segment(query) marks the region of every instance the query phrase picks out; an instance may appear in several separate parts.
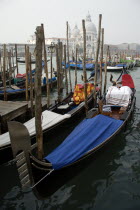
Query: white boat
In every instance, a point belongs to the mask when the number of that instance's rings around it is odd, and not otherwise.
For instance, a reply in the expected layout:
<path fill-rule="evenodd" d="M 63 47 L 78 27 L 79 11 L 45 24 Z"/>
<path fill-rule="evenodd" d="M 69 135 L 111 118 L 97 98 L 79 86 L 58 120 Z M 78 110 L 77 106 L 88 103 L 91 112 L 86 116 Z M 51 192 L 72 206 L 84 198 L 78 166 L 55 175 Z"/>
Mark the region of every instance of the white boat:
<path fill-rule="evenodd" d="M 107 71 L 120 71 L 124 68 L 123 67 L 113 66 L 107 66 Z"/>

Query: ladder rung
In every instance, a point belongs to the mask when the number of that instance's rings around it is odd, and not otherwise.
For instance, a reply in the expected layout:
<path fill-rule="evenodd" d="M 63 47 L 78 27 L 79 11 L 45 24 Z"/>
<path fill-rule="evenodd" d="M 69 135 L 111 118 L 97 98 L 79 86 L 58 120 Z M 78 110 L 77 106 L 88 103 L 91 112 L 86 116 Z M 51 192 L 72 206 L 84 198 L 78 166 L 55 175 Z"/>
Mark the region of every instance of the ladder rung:
<path fill-rule="evenodd" d="M 29 180 L 24 184 L 22 184 L 22 187 L 25 187 L 30 186 L 31 182 L 30 184 L 30 180 Z"/>
<path fill-rule="evenodd" d="M 26 170 L 27 170 L 27 164 L 25 162 L 25 164 L 21 166 L 18 168 L 18 172 L 19 174 Z"/>
<path fill-rule="evenodd" d="M 24 157 L 24 155 L 25 157 L 24 152 L 22 152 L 17 155 L 16 156 L 16 160 L 17 160 Z"/>
<path fill-rule="evenodd" d="M 17 167 L 19 167 L 25 163 L 26 161 L 25 157 L 21 159 L 16 162 Z"/>
<path fill-rule="evenodd" d="M 22 186 L 25 185 L 29 180 L 30 182 L 29 175 L 30 174 L 27 174 L 21 181 Z"/>
<path fill-rule="evenodd" d="M 19 177 L 21 180 L 28 174 L 28 170 L 27 169 L 23 171 L 24 172 L 19 173 Z"/>

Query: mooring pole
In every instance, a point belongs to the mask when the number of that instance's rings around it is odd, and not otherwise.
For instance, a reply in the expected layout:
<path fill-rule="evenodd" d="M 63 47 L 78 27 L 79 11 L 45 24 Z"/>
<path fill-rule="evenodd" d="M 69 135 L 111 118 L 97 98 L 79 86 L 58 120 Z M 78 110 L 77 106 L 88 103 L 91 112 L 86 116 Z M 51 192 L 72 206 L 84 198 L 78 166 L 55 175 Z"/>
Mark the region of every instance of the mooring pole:
<path fill-rule="evenodd" d="M 67 36 L 66 35 L 67 39 L 67 51 L 68 65 L 69 79 L 70 86 L 70 90 L 72 93 L 72 88 L 71 77 L 70 68 L 69 55 L 69 29 L 68 22 L 66 22 L 67 28 L 67 34 L 66 32 Z"/>
<path fill-rule="evenodd" d="M 103 57 L 103 53 L 104 39 L 104 28 L 102 28 L 102 36 L 101 49 L 100 63 L 100 96 L 102 96 L 102 69 Z"/>
<path fill-rule="evenodd" d="M 86 116 L 87 118 L 88 111 L 87 96 L 87 81 L 86 66 L 86 33 L 85 24 L 85 20 L 82 20 L 83 34 L 83 50 L 84 48 L 83 53 L 83 72 L 84 84 L 84 88 L 85 102 L 85 108 Z"/>
<path fill-rule="evenodd" d="M 42 67 L 42 51 L 44 35 L 42 26 L 38 26 L 36 29 L 36 51 L 35 49 L 36 55 L 36 65 L 35 82 L 35 118 L 36 136 L 36 140 L 38 147 L 38 159 L 42 159 L 44 153 L 43 150 L 43 140 L 42 125 L 42 121 L 41 117 L 42 113 L 42 102 L 41 85 Z"/>
<path fill-rule="evenodd" d="M 31 114 L 32 118 L 34 115 L 33 102 L 33 83 L 32 72 L 32 68 L 31 57 L 31 53 L 29 53 L 29 66 L 30 80 L 30 95 L 31 109 Z"/>
<path fill-rule="evenodd" d="M 105 73 L 104 78 L 105 78 L 104 81 L 105 79 L 104 84 L 104 95 L 106 93 L 106 89 L 107 81 L 107 59 L 109 55 L 109 45 L 107 49 L 106 59 L 104 73 Z"/>
<path fill-rule="evenodd" d="M 29 46 L 26 46 L 25 44 L 25 56 L 26 70 L 26 101 L 30 100 L 29 99 L 28 94 L 28 80 L 29 76 L 28 78 L 29 70 Z"/>
<path fill-rule="evenodd" d="M 96 52 L 95 65 L 95 69 L 94 84 L 95 89 L 94 94 L 94 99 L 96 105 L 96 88 L 97 80 L 98 66 L 98 60 L 100 45 L 100 38 L 101 34 L 100 36 L 101 32 L 101 26 L 102 14 L 99 14 L 99 21 L 98 32 L 98 36 L 97 47 Z"/>
<path fill-rule="evenodd" d="M 4 93 L 4 101 L 8 100 L 7 99 L 6 88 L 6 44 L 4 44 L 3 47 L 4 51 L 3 58 L 3 79 Z"/>
<path fill-rule="evenodd" d="M 18 55 L 17 50 L 17 44 L 15 44 L 15 50 L 16 62 L 17 73 L 18 75 L 18 63 L 17 59 Z"/>
<path fill-rule="evenodd" d="M 9 53 L 8 51 L 8 55 L 9 69 L 9 85 L 11 88 L 11 81 L 12 75 L 12 71 L 11 58 L 11 49 Z"/>
<path fill-rule="evenodd" d="M 75 87 L 77 83 L 77 60 L 78 48 L 76 46 L 76 50 L 75 54 L 76 52 L 76 56 L 75 65 L 76 63 L 75 68 Z"/>
<path fill-rule="evenodd" d="M 64 45 L 64 65 L 65 79 L 66 91 L 66 95 L 68 95 L 68 82 L 67 73 L 67 69 L 66 62 L 67 64 L 66 59 L 66 45 Z"/>
<path fill-rule="evenodd" d="M 45 25 L 41 24 L 43 31 L 43 43 L 44 57 L 44 65 L 45 63 L 44 67 L 46 75 L 46 85 L 47 99 L 47 108 L 49 108 L 50 102 L 50 95 L 49 80 L 48 70 L 47 59 L 47 55 L 46 50 L 45 39 L 44 26 Z M 42 68 L 40 69 L 41 71 L 42 73 Z"/>

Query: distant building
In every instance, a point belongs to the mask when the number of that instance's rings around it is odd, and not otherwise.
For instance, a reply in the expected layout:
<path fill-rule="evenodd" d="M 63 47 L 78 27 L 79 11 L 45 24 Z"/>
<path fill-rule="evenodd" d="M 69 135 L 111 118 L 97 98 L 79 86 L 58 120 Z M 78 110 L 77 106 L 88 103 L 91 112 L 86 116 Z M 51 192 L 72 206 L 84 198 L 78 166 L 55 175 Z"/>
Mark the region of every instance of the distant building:
<path fill-rule="evenodd" d="M 85 20 L 86 36 L 86 41 L 87 55 L 91 56 L 90 57 L 94 55 L 96 51 L 97 39 L 97 32 L 96 27 L 92 21 L 91 18 L 90 14 L 88 13 Z M 83 50 L 83 30 L 81 27 L 80 30 L 76 24 L 72 31 L 69 25 L 69 47 L 70 51 L 75 50 L 77 46 L 78 47 L 80 52 L 84 51 Z M 64 44 L 62 45 L 66 45 L 66 38 L 63 38 L 53 37 L 51 38 L 46 38 L 45 41 L 46 45 L 49 45 L 53 42 L 55 44 L 59 43 L 58 42 L 58 40 Z M 28 40 L 28 43 L 31 44 L 35 44 L 35 35 L 32 35 L 30 40 Z"/>

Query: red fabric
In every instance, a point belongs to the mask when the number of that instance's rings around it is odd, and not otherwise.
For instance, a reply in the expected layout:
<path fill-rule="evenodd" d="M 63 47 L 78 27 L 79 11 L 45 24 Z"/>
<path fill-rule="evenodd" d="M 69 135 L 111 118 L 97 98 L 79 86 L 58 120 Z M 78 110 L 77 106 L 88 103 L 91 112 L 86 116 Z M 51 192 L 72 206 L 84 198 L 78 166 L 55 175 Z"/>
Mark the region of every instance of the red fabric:
<path fill-rule="evenodd" d="M 127 86 L 131 88 L 135 88 L 135 86 L 132 78 L 131 75 L 127 74 L 123 75 L 122 76 L 122 86 Z"/>
<path fill-rule="evenodd" d="M 26 73 L 24 74 L 18 74 L 17 73 L 16 78 L 21 78 L 26 77 Z"/>
<path fill-rule="evenodd" d="M 84 86 L 83 84 L 82 84 L 77 84 L 77 85 L 80 89 L 85 87 Z"/>

